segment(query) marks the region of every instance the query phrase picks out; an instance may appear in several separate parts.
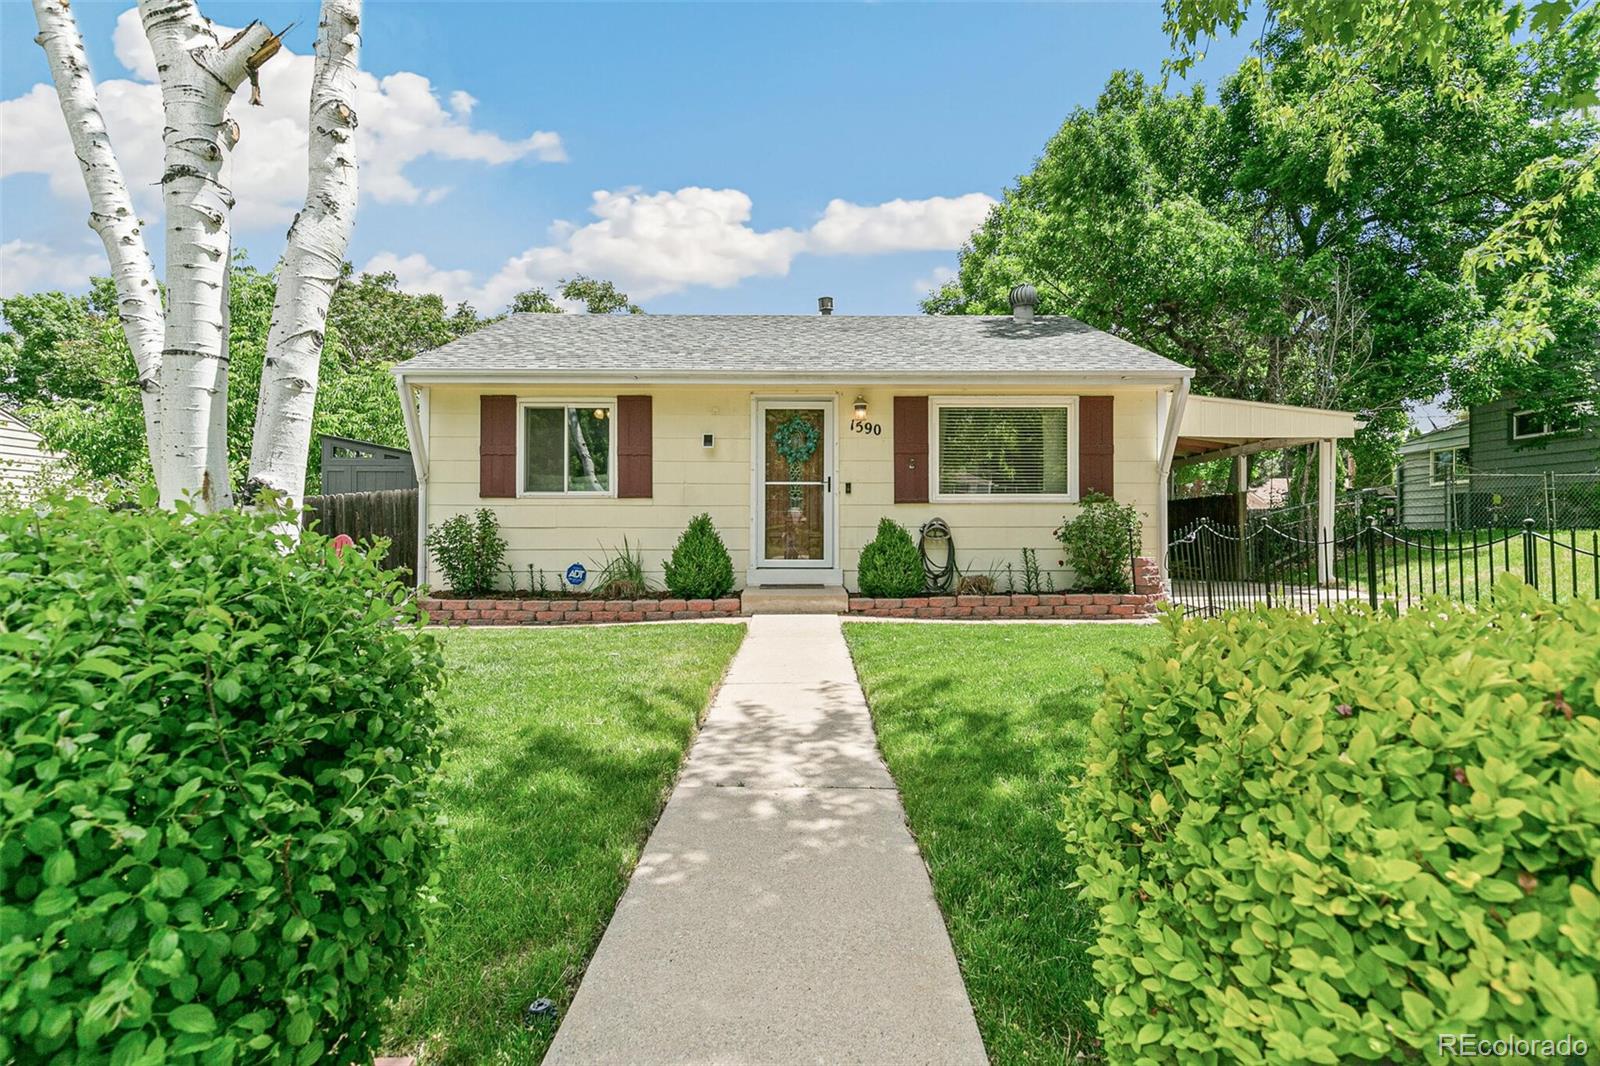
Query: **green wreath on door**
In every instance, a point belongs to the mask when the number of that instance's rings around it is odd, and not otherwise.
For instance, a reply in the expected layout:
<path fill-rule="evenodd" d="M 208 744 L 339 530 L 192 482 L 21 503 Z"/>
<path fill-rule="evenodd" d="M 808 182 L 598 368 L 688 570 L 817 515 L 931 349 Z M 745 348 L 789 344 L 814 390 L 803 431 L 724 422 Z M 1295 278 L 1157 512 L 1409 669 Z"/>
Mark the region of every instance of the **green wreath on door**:
<path fill-rule="evenodd" d="M 786 462 L 790 481 L 799 481 L 805 463 L 814 455 L 819 442 L 819 432 L 810 420 L 801 415 L 797 414 L 782 422 L 773 432 L 772 439 L 778 455 Z M 803 503 L 803 487 L 792 483 L 789 487 L 790 509 L 799 509 Z"/>

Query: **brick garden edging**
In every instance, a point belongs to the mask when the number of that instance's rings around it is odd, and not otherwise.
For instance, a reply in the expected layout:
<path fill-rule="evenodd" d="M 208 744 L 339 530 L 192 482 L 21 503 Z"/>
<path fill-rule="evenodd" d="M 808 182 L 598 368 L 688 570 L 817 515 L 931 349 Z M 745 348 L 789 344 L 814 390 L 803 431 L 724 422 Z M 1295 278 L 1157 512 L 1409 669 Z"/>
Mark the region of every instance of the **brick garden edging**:
<path fill-rule="evenodd" d="M 742 600 L 733 596 L 717 599 L 676 599 L 600 600 L 508 598 L 454 599 L 423 598 L 418 603 L 428 615 L 431 623 L 445 625 L 549 625 L 724 618 L 739 617 Z"/>
<path fill-rule="evenodd" d="M 948 619 L 1121 619 L 1153 616 L 1165 598 L 1158 560 L 1142 557 L 1133 560 L 1134 594 L 1041 593 L 1037 594 L 933 595 L 904 598 L 876 598 L 850 594 L 848 614 L 880 617 Z M 618 600 L 543 598 L 419 599 L 431 623 L 443 625 L 556 625 L 728 618 L 741 616 L 741 598 L 736 594 L 725 598 L 688 600 L 669 598 Z"/>
<path fill-rule="evenodd" d="M 939 619 L 1121 619 L 1153 616 L 1163 597 L 1156 594 L 1016 593 L 985 595 L 939 595 L 902 598 L 877 598 L 852 595 L 849 600 L 849 613 L 877 617 Z"/>

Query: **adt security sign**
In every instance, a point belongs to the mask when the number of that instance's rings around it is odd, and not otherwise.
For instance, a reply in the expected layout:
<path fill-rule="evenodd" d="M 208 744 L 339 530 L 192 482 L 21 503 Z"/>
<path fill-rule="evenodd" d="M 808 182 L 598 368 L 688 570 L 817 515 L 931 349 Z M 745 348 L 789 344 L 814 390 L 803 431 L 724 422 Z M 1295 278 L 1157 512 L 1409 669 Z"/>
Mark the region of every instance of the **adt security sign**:
<path fill-rule="evenodd" d="M 574 587 L 582 586 L 586 580 L 587 576 L 586 568 L 580 563 L 572 563 L 565 572 L 565 578 L 568 584 Z"/>

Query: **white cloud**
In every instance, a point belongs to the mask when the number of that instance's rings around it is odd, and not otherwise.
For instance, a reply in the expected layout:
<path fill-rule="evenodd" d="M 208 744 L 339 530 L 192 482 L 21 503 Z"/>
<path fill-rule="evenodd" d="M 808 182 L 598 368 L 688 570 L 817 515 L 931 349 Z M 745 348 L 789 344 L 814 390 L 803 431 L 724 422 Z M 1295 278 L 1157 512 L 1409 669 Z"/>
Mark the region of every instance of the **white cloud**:
<path fill-rule="evenodd" d="M 426 76 L 404 71 L 379 77 L 364 71 L 357 77 L 358 153 L 362 194 L 383 203 L 432 204 L 448 193 L 448 187 L 420 187 L 405 173 L 410 164 L 425 157 L 497 165 L 530 158 L 546 163 L 567 160 L 559 134 L 540 130 L 514 141 L 470 125 L 474 99 L 464 91 L 451 92 L 447 109 Z M 284 49 L 261 70 L 262 107 L 249 106 L 245 89 L 229 111 L 241 126 L 241 140 L 233 158 L 236 226 L 244 230 L 287 224 L 303 201 L 305 185 L 306 112 L 313 58 Z M 97 84 L 103 113 L 138 209 L 153 217 L 159 210 L 162 116 L 153 58 L 134 9 L 120 15 L 112 38 L 116 57 L 138 80 L 112 78 Z M 20 96 L 0 102 L 0 177 L 25 173 L 44 174 L 54 195 L 80 202 L 86 197 L 52 86 L 41 82 Z"/>
<path fill-rule="evenodd" d="M 958 273 L 955 269 L 941 265 L 934 267 L 929 276 L 916 279 L 912 284 L 912 290 L 920 297 L 924 297 L 931 293 L 940 289 L 947 283 L 954 280 L 958 277 Z"/>
<path fill-rule="evenodd" d="M 920 250 L 944 250 L 959 247 L 984 220 L 995 201 L 985 194 L 976 192 L 956 197 L 935 197 L 919 200 L 898 199 L 875 205 L 861 205 L 838 199 L 832 200 L 809 234 L 809 249 L 822 254 L 865 254 Z"/>
<path fill-rule="evenodd" d="M 368 274 L 394 273 L 402 289 L 414 293 L 429 293 L 441 295 L 449 306 L 464 300 L 475 300 L 479 295 L 469 270 L 447 270 L 434 267 L 423 254 L 417 253 L 401 256 L 386 251 L 371 258 L 361 269 Z"/>
<path fill-rule="evenodd" d="M 91 275 L 107 275 L 109 271 L 104 252 L 98 249 L 64 252 L 39 243 L 18 239 L 0 244 L 0 297 L 49 289 L 81 290 Z"/>
<path fill-rule="evenodd" d="M 479 287 L 473 287 L 467 271 L 436 269 L 424 256 L 381 253 L 364 266 L 367 271 L 393 270 L 407 289 L 445 293 L 455 300 L 464 294 L 479 308 L 493 311 L 505 306 L 517 292 L 537 286 L 552 292 L 559 278 L 581 273 L 613 280 L 638 301 L 696 286 L 727 288 L 748 278 L 786 275 L 796 255 L 832 255 L 956 249 L 982 220 L 993 200 L 981 193 L 864 206 L 834 199 L 813 228 L 760 230 L 751 225 L 752 201 L 742 190 L 688 187 L 650 194 L 632 189 L 594 192 L 590 210 L 597 220 L 583 224 L 560 222 L 551 227 L 547 241 L 512 258 Z"/>

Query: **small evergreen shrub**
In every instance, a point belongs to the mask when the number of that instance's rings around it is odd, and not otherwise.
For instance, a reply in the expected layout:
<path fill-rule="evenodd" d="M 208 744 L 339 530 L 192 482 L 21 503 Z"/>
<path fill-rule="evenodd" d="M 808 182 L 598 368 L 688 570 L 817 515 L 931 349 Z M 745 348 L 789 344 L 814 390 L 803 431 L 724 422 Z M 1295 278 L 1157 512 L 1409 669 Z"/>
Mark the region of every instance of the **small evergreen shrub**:
<path fill-rule="evenodd" d="M 115 511 L 80 500 L 52 500 L 30 511 L 0 514 L 0 1009 L 0 1061 L 71 1063 L 370 1063 L 385 1013 L 423 936 L 440 836 L 437 811 L 424 789 L 440 758 L 433 696 L 441 680 L 441 659 L 401 581 L 381 568 L 381 551 L 335 550 L 315 532 L 292 542 L 272 531 L 279 514 L 175 515 L 152 509 L 153 495 L 139 508 Z"/>
<path fill-rule="evenodd" d="M 675 546 L 670 558 L 664 561 L 665 581 L 668 590 L 673 596 L 686 599 L 713 599 L 726 596 L 733 590 L 734 580 L 732 560 L 708 513 L 702 513 L 692 519 Z"/>
<path fill-rule="evenodd" d="M 1064 833 L 1100 919 L 1093 964 L 1101 989 L 1099 1033 L 1110 1062 L 1418 1062 L 1438 1054 L 1438 1034 L 1472 1033 L 1481 1039 L 1595 1037 L 1600 950 L 1600 603 L 1579 600 L 1554 606 L 1511 577 L 1482 608 L 1437 601 L 1399 616 L 1350 605 L 1312 615 L 1263 608 L 1206 622 L 1167 620 L 1172 640 L 1136 669 L 1111 679 L 1090 733 L 1086 772 L 1065 800 Z"/>
<path fill-rule="evenodd" d="M 1064 547 L 1067 565 L 1075 573 L 1077 591 L 1099 593 L 1127 593 L 1132 590 L 1131 559 L 1143 528 L 1134 507 L 1117 503 L 1114 498 L 1091 490 L 1082 497 L 1079 513 L 1059 527 L 1055 534 Z"/>
<path fill-rule="evenodd" d="M 863 548 L 859 559 L 857 576 L 860 593 L 865 596 L 900 598 L 916 595 L 924 589 L 925 576 L 920 552 L 908 532 L 891 518 L 884 517 L 880 522 L 874 539 Z"/>
<path fill-rule="evenodd" d="M 503 571 L 506 543 L 499 533 L 498 518 L 489 508 L 481 508 L 471 517 L 460 513 L 428 530 L 425 542 L 453 592 L 459 596 L 469 597 L 493 591 L 498 575 Z"/>

